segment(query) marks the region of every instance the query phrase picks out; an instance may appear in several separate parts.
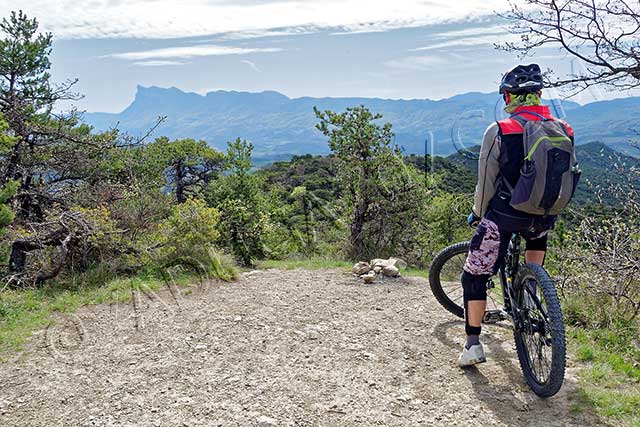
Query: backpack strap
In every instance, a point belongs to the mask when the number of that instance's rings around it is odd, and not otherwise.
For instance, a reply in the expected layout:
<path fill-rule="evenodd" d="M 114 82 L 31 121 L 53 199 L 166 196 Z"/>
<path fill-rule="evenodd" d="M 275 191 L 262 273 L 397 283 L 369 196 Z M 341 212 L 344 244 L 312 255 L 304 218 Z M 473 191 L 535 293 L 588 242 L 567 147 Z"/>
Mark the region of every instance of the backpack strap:
<path fill-rule="evenodd" d="M 542 121 L 548 121 L 553 120 L 553 118 L 549 118 L 535 112 L 526 110 L 521 110 L 512 114 L 511 114 L 510 118 L 512 118 L 516 119 L 517 116 L 521 116 L 523 114 L 529 114 L 537 117 Z M 517 117 L 519 118 L 526 121 L 527 120 L 521 117 Z"/>
<path fill-rule="evenodd" d="M 508 118 L 496 122 L 499 127 L 500 135 L 519 134 L 523 133 L 523 125 L 520 121 L 513 118 Z"/>
<path fill-rule="evenodd" d="M 562 124 L 565 129 L 566 129 L 568 136 L 570 136 L 573 140 L 574 136 L 574 132 L 571 126 L 565 121 L 561 119 L 558 119 L 557 121 Z"/>

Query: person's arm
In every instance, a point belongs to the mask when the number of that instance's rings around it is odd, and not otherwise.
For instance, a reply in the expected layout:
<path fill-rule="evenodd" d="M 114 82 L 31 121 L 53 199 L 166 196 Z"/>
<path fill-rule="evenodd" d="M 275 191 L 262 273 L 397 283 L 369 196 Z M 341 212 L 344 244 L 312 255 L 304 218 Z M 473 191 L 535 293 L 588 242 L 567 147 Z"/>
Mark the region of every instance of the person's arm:
<path fill-rule="evenodd" d="M 486 213 L 488 205 L 490 201 L 496 193 L 497 178 L 500 170 L 499 163 L 501 141 L 498 134 L 499 128 L 497 123 L 494 123 L 485 130 L 479 158 L 478 179 L 475 192 L 474 200 L 473 213 L 479 217 L 483 217 Z"/>

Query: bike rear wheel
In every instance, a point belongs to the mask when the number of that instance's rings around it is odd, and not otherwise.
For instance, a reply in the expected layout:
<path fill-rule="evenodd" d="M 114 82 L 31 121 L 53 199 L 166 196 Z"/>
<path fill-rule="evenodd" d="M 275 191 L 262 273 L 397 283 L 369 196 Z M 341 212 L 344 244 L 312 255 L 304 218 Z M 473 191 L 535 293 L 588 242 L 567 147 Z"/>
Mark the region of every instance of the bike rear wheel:
<path fill-rule="evenodd" d="M 436 255 L 430 267 L 429 274 L 429 281 L 432 292 L 439 303 L 447 310 L 458 317 L 463 318 L 464 314 L 463 289 L 461 282 L 461 277 L 466 259 L 470 246 L 470 241 L 465 241 L 450 246 L 444 249 Z M 501 289 L 493 286 L 493 282 L 488 282 L 487 297 L 487 310 L 490 312 L 496 312 L 501 310 L 503 306 L 503 299 Z"/>
<path fill-rule="evenodd" d="M 555 395 L 561 388 L 564 378 L 566 359 L 566 344 L 564 323 L 560 304 L 554 284 L 547 272 L 539 265 L 532 264 L 520 265 L 514 283 L 514 288 L 516 292 L 516 304 L 519 314 L 514 333 L 515 343 L 520 365 L 526 381 L 530 387 L 538 396 L 547 397 Z"/>

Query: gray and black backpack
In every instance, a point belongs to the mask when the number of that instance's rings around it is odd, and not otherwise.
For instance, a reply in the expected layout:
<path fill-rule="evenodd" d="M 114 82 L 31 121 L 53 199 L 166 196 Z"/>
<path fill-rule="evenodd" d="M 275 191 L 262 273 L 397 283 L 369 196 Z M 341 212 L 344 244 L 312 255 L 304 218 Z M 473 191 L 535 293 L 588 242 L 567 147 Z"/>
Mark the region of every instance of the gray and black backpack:
<path fill-rule="evenodd" d="M 574 143 L 565 124 L 561 121 L 540 116 L 540 120 L 527 120 L 520 116 L 515 115 L 511 117 L 523 126 L 523 139 L 525 156 L 518 181 L 514 188 L 505 180 L 503 180 L 511 194 L 511 206 L 517 210 L 536 215 L 557 215 L 568 205 L 573 196 L 581 174 L 576 157 Z"/>

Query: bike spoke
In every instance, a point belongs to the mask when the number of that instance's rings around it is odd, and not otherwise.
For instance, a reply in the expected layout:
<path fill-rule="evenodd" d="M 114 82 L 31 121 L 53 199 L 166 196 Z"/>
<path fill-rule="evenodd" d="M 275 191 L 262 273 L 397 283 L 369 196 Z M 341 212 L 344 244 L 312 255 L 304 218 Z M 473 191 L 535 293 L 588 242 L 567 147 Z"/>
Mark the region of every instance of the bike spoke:
<path fill-rule="evenodd" d="M 498 309 L 500 306 L 495 299 L 491 295 L 491 293 L 488 293 L 487 298 L 488 296 L 488 302 L 489 300 L 493 303 L 492 304 L 493 309 Z M 489 307 L 489 304 L 486 305 Z"/>
<path fill-rule="evenodd" d="M 462 258 L 458 256 L 454 259 L 456 259 L 456 265 L 459 269 L 461 271 L 463 270 L 464 262 L 460 259 Z M 466 254 L 465 256 L 465 263 L 466 261 Z"/>
<path fill-rule="evenodd" d="M 446 283 L 441 285 L 442 289 L 447 288 L 457 287 L 462 288 L 462 284 L 461 283 L 451 282 L 445 282 Z"/>
<path fill-rule="evenodd" d="M 462 298 L 464 293 L 463 290 L 461 290 L 448 294 L 449 300 L 450 299 L 455 302 L 457 300 L 453 299 L 455 298 L 459 299 Z"/>

